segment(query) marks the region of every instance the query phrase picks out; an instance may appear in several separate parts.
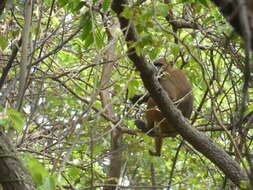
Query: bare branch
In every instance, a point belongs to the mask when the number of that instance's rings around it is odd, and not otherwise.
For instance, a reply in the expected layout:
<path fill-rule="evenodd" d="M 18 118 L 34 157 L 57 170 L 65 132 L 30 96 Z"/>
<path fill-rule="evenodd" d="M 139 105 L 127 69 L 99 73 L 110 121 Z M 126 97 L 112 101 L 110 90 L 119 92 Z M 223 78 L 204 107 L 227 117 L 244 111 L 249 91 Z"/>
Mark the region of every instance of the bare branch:
<path fill-rule="evenodd" d="M 158 79 L 155 77 L 155 73 L 153 67 L 145 61 L 144 56 L 138 56 L 133 46 L 128 46 L 128 56 L 131 61 L 135 64 L 136 68 L 140 71 L 143 82 L 145 86 L 148 90 L 151 96 L 156 102 L 159 108 L 164 114 L 168 120 L 170 120 L 177 125 L 176 129 L 179 134 L 186 140 L 197 150 L 209 159 L 223 171 L 225 175 L 229 177 L 235 184 L 239 186 L 242 181 L 248 180 L 246 172 L 241 168 L 239 164 L 230 157 L 222 148 L 217 145 L 207 136 L 192 127 L 189 123 L 183 116 L 181 112 L 173 105 L 173 103 L 159 83 Z M 121 26 L 121 28 L 125 35 L 126 42 L 137 42 L 137 34 L 133 22 L 121 16 L 124 6 L 128 4 L 126 0 L 114 0 L 112 4 L 112 9 L 117 13 Z"/>

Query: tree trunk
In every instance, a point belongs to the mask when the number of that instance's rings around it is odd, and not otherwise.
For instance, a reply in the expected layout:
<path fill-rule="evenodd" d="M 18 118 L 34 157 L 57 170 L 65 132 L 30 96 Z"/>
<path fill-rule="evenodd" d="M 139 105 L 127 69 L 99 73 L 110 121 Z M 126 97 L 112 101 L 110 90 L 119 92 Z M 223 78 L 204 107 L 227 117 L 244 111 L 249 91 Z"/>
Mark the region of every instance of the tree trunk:
<path fill-rule="evenodd" d="M 121 28 L 124 34 L 126 42 L 128 43 L 128 56 L 135 65 L 140 72 L 141 77 L 145 86 L 149 92 L 151 96 L 155 101 L 157 103 L 158 107 L 163 113 L 166 118 L 176 124 L 177 127 L 175 128 L 180 135 L 193 146 L 196 150 L 200 152 L 212 162 L 228 177 L 238 186 L 242 183 L 249 180 L 246 173 L 244 169 L 241 168 L 239 164 L 235 161 L 220 147 L 213 142 L 212 139 L 207 136 L 191 126 L 188 121 L 184 118 L 181 112 L 176 108 L 166 92 L 161 86 L 155 74 L 155 70 L 151 64 L 147 64 L 145 60 L 144 56 L 137 55 L 135 48 L 131 45 L 137 41 L 138 37 L 133 21 L 129 20 L 120 15 L 124 11 L 124 6 L 128 5 L 128 0 L 114 0 L 112 3 L 112 8 L 117 14 L 120 22 Z"/>
<path fill-rule="evenodd" d="M 3 188 L 3 190 L 34 190 L 36 189 L 32 181 L 30 176 L 27 172 L 18 158 L 15 150 L 11 144 L 8 138 L 1 132 L 0 133 L 0 183 Z"/>

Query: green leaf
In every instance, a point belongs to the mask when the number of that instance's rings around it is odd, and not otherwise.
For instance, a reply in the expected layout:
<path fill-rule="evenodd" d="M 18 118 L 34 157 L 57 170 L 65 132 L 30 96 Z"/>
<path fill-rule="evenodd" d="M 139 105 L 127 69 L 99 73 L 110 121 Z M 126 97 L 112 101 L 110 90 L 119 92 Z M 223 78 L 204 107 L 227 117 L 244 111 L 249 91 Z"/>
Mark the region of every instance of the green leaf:
<path fill-rule="evenodd" d="M 3 51 L 8 45 L 8 41 L 6 37 L 2 36 L 0 36 L 0 47 Z"/>
<path fill-rule="evenodd" d="M 208 8 L 208 4 L 207 0 L 199 0 L 200 3 L 204 6 Z"/>
<path fill-rule="evenodd" d="M 6 116 L 2 117 L 1 116 L 0 122 L 0 126 L 6 128 L 7 130 L 8 126 L 8 117 Z"/>
<path fill-rule="evenodd" d="M 244 112 L 243 116 L 244 114 L 244 117 L 246 117 L 251 113 L 253 112 L 253 105 L 249 105 Z"/>
<path fill-rule="evenodd" d="M 53 26 L 57 26 L 61 23 L 60 22 L 57 17 L 52 17 L 51 22 L 52 20 L 52 24 Z"/>
<path fill-rule="evenodd" d="M 104 12 L 108 11 L 109 7 L 110 9 L 111 0 L 104 0 L 102 6 L 102 8 Z"/>
<path fill-rule="evenodd" d="M 102 48 L 104 45 L 103 37 L 100 31 L 100 30 L 97 29 L 95 33 L 95 41 L 98 48 Z"/>
<path fill-rule="evenodd" d="M 91 14 L 90 11 L 88 11 L 84 13 L 84 16 L 83 14 L 80 20 L 80 23 L 81 27 L 85 27 L 92 22 L 91 18 Z"/>
<path fill-rule="evenodd" d="M 240 188 L 244 189 L 248 189 L 250 186 L 250 184 L 248 180 L 243 180 L 242 182 L 241 180 L 239 187 L 240 185 Z"/>
<path fill-rule="evenodd" d="M 180 46 L 178 44 L 172 43 L 171 46 L 171 51 L 173 55 L 178 56 L 180 52 Z"/>
<path fill-rule="evenodd" d="M 135 46 L 136 54 L 139 56 L 141 56 L 143 51 L 143 48 L 139 46 Z"/>
<path fill-rule="evenodd" d="M 58 0 L 58 3 L 60 7 L 63 7 L 70 1 L 66 0 Z"/>
<path fill-rule="evenodd" d="M 49 176 L 49 174 L 48 172 L 38 160 L 33 157 L 29 154 L 23 154 L 23 156 L 25 159 L 28 171 L 30 172 L 33 180 L 37 186 L 40 186 L 44 184 L 43 180 L 44 176 Z"/>
<path fill-rule="evenodd" d="M 118 93 L 122 91 L 122 86 L 121 88 L 120 84 L 116 83 L 114 86 L 115 91 Z"/>
<path fill-rule="evenodd" d="M 160 48 L 150 48 L 152 49 L 148 49 L 147 52 L 150 59 L 153 60 L 157 57 L 160 51 Z"/>
<path fill-rule="evenodd" d="M 81 6 L 80 8 L 80 2 L 81 4 L 80 0 L 73 0 L 71 1 L 73 10 L 75 11 L 79 8 L 80 10 Z"/>
<path fill-rule="evenodd" d="M 23 114 L 19 112 L 14 109 L 8 109 L 7 111 L 7 115 L 10 122 L 10 126 L 14 128 L 18 131 L 21 131 L 23 126 L 24 126 L 25 122 L 25 118 Z"/>
<path fill-rule="evenodd" d="M 148 33 L 141 35 L 138 40 L 136 44 L 142 48 L 147 45 L 152 44 L 153 40 L 152 39 L 152 35 L 150 34 L 146 34 Z"/>
<path fill-rule="evenodd" d="M 77 178 L 80 174 L 80 172 L 81 172 L 79 168 L 73 167 L 72 167 L 68 169 L 69 173 L 69 176 L 73 179 Z"/>
<path fill-rule="evenodd" d="M 94 37 L 92 33 L 90 33 L 87 37 L 85 41 L 85 46 L 83 47 L 87 48 L 91 45 L 92 45 L 94 41 Z"/>
<path fill-rule="evenodd" d="M 166 17 L 168 14 L 169 8 L 170 10 L 170 6 L 164 3 L 158 2 L 156 9 L 156 11 L 158 16 Z"/>
<path fill-rule="evenodd" d="M 72 7 L 73 12 L 78 12 L 85 4 L 85 2 L 81 1 L 80 3 L 80 0 L 77 0 L 73 2 Z"/>
<path fill-rule="evenodd" d="M 139 85 L 139 82 L 137 80 L 133 80 L 129 82 L 128 85 L 128 98 L 133 97 L 135 95 Z"/>
<path fill-rule="evenodd" d="M 80 23 L 83 28 L 82 38 L 85 42 L 85 43 L 84 47 L 87 48 L 91 45 L 93 44 L 94 40 L 93 31 L 92 33 L 93 25 L 91 18 L 91 13 L 88 11 L 82 16 L 81 21 Z"/>
<path fill-rule="evenodd" d="M 44 0 L 45 4 L 50 6 L 52 4 L 52 0 Z"/>
<path fill-rule="evenodd" d="M 121 14 L 121 16 L 125 17 L 125 18 L 129 19 L 133 18 L 134 14 L 132 9 L 130 8 L 125 8 Z"/>
<path fill-rule="evenodd" d="M 56 186 L 54 178 L 50 176 L 45 176 L 43 179 L 43 185 L 39 186 L 38 189 L 41 190 L 55 190 L 56 188 Z"/>

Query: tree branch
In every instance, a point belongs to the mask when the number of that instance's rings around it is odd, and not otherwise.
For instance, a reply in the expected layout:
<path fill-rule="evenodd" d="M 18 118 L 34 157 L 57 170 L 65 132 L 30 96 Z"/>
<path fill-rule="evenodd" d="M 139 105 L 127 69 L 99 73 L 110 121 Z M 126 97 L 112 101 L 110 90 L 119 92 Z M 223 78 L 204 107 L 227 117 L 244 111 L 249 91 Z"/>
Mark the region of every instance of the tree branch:
<path fill-rule="evenodd" d="M 156 78 L 153 66 L 146 62 L 143 56 L 138 56 L 135 50 L 135 47 L 129 45 L 130 42 L 137 42 L 137 34 L 134 26 L 132 21 L 125 18 L 121 16 L 123 9 L 124 5 L 128 5 L 126 0 L 114 0 L 112 4 L 112 8 L 117 14 L 121 27 L 121 29 L 125 35 L 125 39 L 128 44 L 128 56 L 130 60 L 134 63 L 136 67 L 140 72 L 141 77 L 145 86 L 149 92 L 151 96 L 155 101 L 160 109 L 166 117 L 169 120 L 176 124 L 176 131 L 196 149 L 200 152 L 216 165 L 219 169 L 237 185 L 240 186 L 240 183 L 248 179 L 246 172 L 241 168 L 239 164 L 230 157 L 222 148 L 217 145 L 207 136 L 192 127 L 187 120 L 183 116 L 181 112 L 174 106 L 172 101 L 164 90 L 159 83 L 158 79 Z"/>

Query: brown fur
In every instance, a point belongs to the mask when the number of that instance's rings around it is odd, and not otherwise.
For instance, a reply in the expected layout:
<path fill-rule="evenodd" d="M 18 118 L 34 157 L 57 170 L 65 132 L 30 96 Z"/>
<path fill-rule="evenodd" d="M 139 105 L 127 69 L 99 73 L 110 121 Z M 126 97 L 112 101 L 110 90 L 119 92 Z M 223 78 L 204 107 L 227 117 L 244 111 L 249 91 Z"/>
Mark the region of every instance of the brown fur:
<path fill-rule="evenodd" d="M 171 99 L 182 113 L 185 117 L 189 119 L 193 108 L 193 101 L 194 97 L 193 96 L 191 84 L 183 71 L 177 68 L 173 68 L 171 64 L 164 64 L 164 70 L 160 78 L 160 82 L 163 87 L 168 94 Z M 167 137 L 174 137 L 178 134 L 175 129 L 176 126 L 171 122 L 166 119 L 165 118 L 162 113 L 158 108 L 154 100 L 150 97 L 147 103 L 147 109 L 145 113 L 146 122 L 145 124 L 140 121 L 136 122 L 137 127 L 141 129 L 145 132 L 151 131 L 149 135 L 155 137 L 156 151 L 155 153 L 150 150 L 151 155 L 160 156 L 162 143 L 162 138 Z"/>

